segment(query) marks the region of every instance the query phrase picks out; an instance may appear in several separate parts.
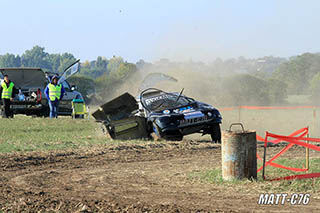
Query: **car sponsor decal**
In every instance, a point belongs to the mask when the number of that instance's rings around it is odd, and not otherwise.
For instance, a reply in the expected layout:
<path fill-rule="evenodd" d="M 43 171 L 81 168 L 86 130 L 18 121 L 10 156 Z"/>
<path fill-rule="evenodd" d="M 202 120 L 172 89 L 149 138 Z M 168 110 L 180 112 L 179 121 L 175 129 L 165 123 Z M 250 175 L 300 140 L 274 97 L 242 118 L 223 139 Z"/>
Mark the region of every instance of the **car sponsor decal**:
<path fill-rule="evenodd" d="M 185 119 L 189 119 L 193 118 L 204 117 L 204 114 L 200 111 L 194 111 L 196 112 L 192 112 L 184 113 L 184 115 Z"/>
<path fill-rule="evenodd" d="M 158 96 L 150 98 L 144 100 L 146 105 L 149 105 L 159 100 L 160 100 L 170 97 L 167 95 L 162 95 Z"/>
<path fill-rule="evenodd" d="M 185 125 L 195 124 L 203 122 L 209 119 L 208 118 L 208 117 L 201 112 L 197 111 L 199 112 L 194 112 L 185 114 L 185 118 L 184 119 L 180 121 L 180 125 L 184 126 Z"/>
<path fill-rule="evenodd" d="M 175 113 L 179 113 L 179 109 L 174 109 L 173 112 Z"/>
<path fill-rule="evenodd" d="M 186 106 L 188 107 L 179 108 L 178 111 L 181 113 L 186 113 L 194 111 L 192 110 L 194 109 L 190 106 Z"/>
<path fill-rule="evenodd" d="M 170 114 L 170 110 L 163 110 L 163 113 L 166 114 Z"/>

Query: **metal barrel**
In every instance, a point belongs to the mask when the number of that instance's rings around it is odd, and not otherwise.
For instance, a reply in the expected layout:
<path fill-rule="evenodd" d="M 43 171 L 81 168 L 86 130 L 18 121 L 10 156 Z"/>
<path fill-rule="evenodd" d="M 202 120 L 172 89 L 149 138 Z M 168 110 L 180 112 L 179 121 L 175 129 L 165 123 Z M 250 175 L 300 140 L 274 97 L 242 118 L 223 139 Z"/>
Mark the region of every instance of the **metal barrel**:
<path fill-rule="evenodd" d="M 223 131 L 222 142 L 222 176 L 224 180 L 243 179 L 243 178 L 252 179 L 257 179 L 257 169 L 256 146 L 256 131 L 247 130 L 245 131 L 241 123 L 235 123 L 230 126 L 229 130 Z M 241 125 L 243 131 L 231 131 L 231 127 L 234 125 Z"/>

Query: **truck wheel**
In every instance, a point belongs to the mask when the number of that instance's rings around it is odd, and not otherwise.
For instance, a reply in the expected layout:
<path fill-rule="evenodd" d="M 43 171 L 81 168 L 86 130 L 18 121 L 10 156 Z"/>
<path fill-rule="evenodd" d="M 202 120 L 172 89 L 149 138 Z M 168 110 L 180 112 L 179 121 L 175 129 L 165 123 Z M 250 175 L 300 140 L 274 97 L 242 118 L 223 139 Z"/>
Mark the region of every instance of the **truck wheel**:
<path fill-rule="evenodd" d="M 10 113 L 8 117 L 10 118 L 14 118 L 14 112 L 11 110 L 10 109 Z"/>
<path fill-rule="evenodd" d="M 217 124 L 213 124 L 210 129 L 211 138 L 213 142 L 217 143 L 221 143 L 221 132 L 220 125 L 218 122 Z"/>
<path fill-rule="evenodd" d="M 49 107 L 44 107 L 40 113 L 40 116 L 47 117 L 49 117 L 50 113 L 50 111 Z"/>

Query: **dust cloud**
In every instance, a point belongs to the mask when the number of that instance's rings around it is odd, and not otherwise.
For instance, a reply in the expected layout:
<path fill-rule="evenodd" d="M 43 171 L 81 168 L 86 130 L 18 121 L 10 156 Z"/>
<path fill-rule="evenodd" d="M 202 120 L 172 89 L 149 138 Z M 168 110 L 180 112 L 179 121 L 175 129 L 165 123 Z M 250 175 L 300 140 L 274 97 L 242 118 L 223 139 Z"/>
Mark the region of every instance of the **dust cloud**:
<path fill-rule="evenodd" d="M 122 84 L 117 86 L 114 91 L 107 99 L 110 100 L 126 92 L 128 92 L 135 97 L 139 97 L 139 91 L 141 84 L 146 76 L 151 73 L 162 73 L 173 77 L 178 80 L 177 82 L 165 81 L 161 81 L 154 85 L 155 88 L 170 92 L 180 92 L 184 87 L 184 94 L 195 99 L 212 105 L 220 110 L 223 118 L 222 129 L 224 130 L 229 129 L 230 124 L 237 122 L 242 122 L 246 129 L 251 129 L 256 130 L 259 135 L 264 136 L 266 131 L 287 135 L 298 129 L 308 126 L 312 135 L 316 136 L 320 136 L 320 131 L 317 130 L 317 122 L 313 115 L 314 113 L 319 114 L 318 112 L 313 112 L 313 109 L 306 109 L 284 110 L 279 109 L 261 110 L 238 109 L 237 106 L 242 105 L 270 105 L 270 103 L 262 97 L 264 95 L 265 85 L 255 79 L 246 79 L 239 84 L 229 80 L 231 76 L 239 75 L 235 73 L 226 74 L 209 68 L 204 63 L 186 62 L 182 63 L 176 62 L 169 62 L 169 60 L 161 60 L 139 70 L 135 73 L 128 77 L 126 81 Z M 258 89 L 249 91 L 241 88 L 241 84 L 250 84 Z M 272 106 L 284 105 L 289 103 L 272 103 Z M 234 110 L 228 111 L 224 110 L 225 107 L 234 107 Z M 244 98 L 248 97 L 248 99 L 240 99 L 237 94 L 240 93 Z"/>
<path fill-rule="evenodd" d="M 172 77 L 178 80 L 177 82 L 161 80 L 157 83 L 155 83 L 153 87 L 169 92 L 180 92 L 184 87 L 184 94 L 188 96 L 192 97 L 198 100 L 210 103 L 216 105 L 218 104 L 213 94 L 215 94 L 214 88 L 215 76 L 209 75 L 204 72 L 199 72 L 188 69 L 174 65 L 162 64 L 159 62 L 152 65 L 142 69 L 140 69 L 129 77 L 127 79 L 123 84 L 117 86 L 114 93 L 111 97 L 115 97 L 124 93 L 128 92 L 135 97 L 138 97 L 141 85 L 146 76 L 152 73 L 161 73 Z M 219 78 L 218 76 L 215 77 Z"/>

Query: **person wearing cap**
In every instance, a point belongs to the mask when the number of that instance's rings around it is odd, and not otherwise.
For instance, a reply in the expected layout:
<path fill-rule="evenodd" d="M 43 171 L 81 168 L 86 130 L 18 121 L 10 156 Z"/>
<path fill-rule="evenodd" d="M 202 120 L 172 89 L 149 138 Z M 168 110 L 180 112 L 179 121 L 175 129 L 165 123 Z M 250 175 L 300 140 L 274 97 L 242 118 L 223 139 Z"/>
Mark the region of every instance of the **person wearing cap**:
<path fill-rule="evenodd" d="M 3 108 L 4 108 L 2 115 L 3 118 L 6 118 L 13 117 L 13 115 L 11 111 L 10 110 L 10 106 L 16 93 L 16 89 L 13 82 L 10 80 L 9 79 L 8 75 L 4 75 L 4 80 L 1 84 L 0 91 L 0 99 L 2 99 Z"/>
<path fill-rule="evenodd" d="M 53 76 L 50 83 L 47 86 L 45 90 L 45 94 L 47 98 L 50 110 L 50 118 L 57 118 L 58 116 L 58 110 L 60 99 L 61 101 L 63 97 L 65 92 L 64 88 L 62 84 L 58 84 L 58 78 L 57 76 Z"/>

